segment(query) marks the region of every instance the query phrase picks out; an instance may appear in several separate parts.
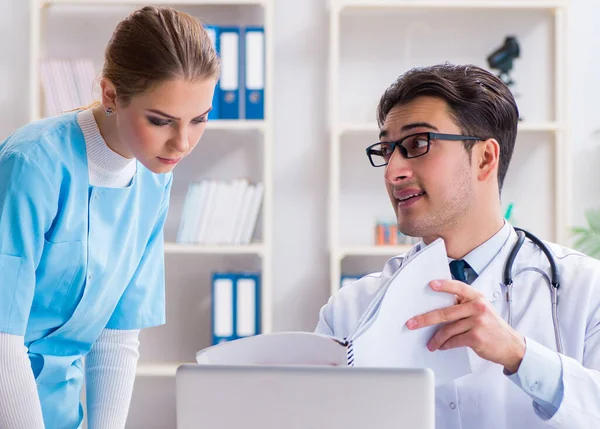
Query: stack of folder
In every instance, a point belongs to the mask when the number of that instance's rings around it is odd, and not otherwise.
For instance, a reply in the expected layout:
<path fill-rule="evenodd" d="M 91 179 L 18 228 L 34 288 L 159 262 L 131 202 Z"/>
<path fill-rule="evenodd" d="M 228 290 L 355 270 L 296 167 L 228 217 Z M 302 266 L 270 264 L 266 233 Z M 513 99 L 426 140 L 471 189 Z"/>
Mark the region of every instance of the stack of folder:
<path fill-rule="evenodd" d="M 89 105 L 93 102 L 93 85 L 97 75 L 92 61 L 88 59 L 66 59 L 50 58 L 42 61 L 41 66 L 41 79 L 43 88 L 45 103 L 45 116 L 54 116 L 64 112 Z"/>
<path fill-rule="evenodd" d="M 256 273 L 245 273 L 213 273 L 212 284 L 212 334 L 213 344 L 219 343 L 256 335 L 260 333 L 260 275 Z"/>
<path fill-rule="evenodd" d="M 255 120 L 264 120 L 265 59 L 264 27 L 231 27 L 205 26 L 221 59 L 221 76 L 215 90 L 213 101 L 213 109 L 209 115 L 209 119 L 219 119 L 236 120 L 240 119 Z"/>
<path fill-rule="evenodd" d="M 188 188 L 183 208 L 177 239 L 177 243 L 185 243 L 229 245 L 248 245 L 252 240 L 257 223 L 263 198 L 264 190 L 262 183 L 251 184 L 245 178 L 226 182 L 211 180 L 204 180 L 199 183 L 191 183 Z"/>

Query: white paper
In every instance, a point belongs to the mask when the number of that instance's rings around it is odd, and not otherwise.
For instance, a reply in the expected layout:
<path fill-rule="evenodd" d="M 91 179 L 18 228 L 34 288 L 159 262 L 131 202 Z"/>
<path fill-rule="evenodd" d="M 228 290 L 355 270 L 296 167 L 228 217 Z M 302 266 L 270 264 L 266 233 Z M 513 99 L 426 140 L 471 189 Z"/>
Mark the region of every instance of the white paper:
<path fill-rule="evenodd" d="M 264 334 L 219 344 L 198 352 L 196 356 L 198 364 L 223 365 L 314 365 L 343 366 L 347 365 L 347 348 L 342 342 L 332 337 L 314 333 L 304 332 L 285 332 L 281 333 Z"/>
<path fill-rule="evenodd" d="M 393 276 L 378 309 L 367 329 L 359 333 L 353 340 L 354 366 L 398 367 L 407 368 L 430 368 L 434 371 L 436 385 L 440 385 L 471 373 L 468 349 L 464 347 L 443 351 L 430 352 L 427 348 L 427 343 L 441 326 L 432 326 L 411 331 L 406 326 L 406 322 L 412 317 L 438 309 L 451 306 L 456 303 L 456 297 L 450 294 L 433 291 L 429 285 L 430 281 L 451 279 L 444 241 L 439 238 L 409 259 Z"/>

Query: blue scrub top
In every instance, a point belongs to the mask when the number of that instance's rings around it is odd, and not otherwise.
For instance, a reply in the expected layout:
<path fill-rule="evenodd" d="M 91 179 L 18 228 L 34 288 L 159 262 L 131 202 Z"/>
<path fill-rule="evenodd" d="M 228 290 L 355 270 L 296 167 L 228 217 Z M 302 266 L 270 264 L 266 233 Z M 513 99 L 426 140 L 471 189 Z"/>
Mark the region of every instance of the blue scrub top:
<path fill-rule="evenodd" d="M 46 428 L 78 428 L 84 417 L 79 399 L 83 381 L 82 360 L 104 328 L 130 330 L 165 324 L 163 227 L 167 213 L 172 174 L 153 174 L 138 162 L 137 172 L 127 188 L 90 187 L 85 141 L 75 113 L 68 114 L 32 123 L 18 130 L 0 145 L 0 332 L 23 336 L 36 380 Z"/>

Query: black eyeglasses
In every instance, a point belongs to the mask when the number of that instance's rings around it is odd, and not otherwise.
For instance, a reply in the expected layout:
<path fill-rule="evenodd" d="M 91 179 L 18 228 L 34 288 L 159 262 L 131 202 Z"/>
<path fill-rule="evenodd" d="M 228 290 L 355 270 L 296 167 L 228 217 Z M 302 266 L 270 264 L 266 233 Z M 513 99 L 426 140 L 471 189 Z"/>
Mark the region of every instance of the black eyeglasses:
<path fill-rule="evenodd" d="M 477 137 L 449 134 L 443 134 L 431 132 L 423 132 L 406 136 L 401 140 L 393 142 L 378 142 L 366 148 L 366 153 L 373 167 L 379 167 L 387 165 L 392 155 L 397 147 L 404 158 L 414 158 L 422 156 L 428 153 L 430 148 L 431 140 L 465 141 L 469 140 L 474 141 L 479 141 L 484 139 Z"/>

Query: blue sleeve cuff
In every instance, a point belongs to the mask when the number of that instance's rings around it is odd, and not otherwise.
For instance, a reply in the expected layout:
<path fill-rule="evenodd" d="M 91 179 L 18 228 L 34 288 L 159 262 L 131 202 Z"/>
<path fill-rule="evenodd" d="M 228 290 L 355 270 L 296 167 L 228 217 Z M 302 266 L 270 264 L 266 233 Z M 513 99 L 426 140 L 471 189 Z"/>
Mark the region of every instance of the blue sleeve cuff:
<path fill-rule="evenodd" d="M 520 388 L 532 398 L 534 402 L 534 407 L 538 415 L 545 419 L 549 419 L 556 413 L 559 408 L 563 398 L 562 364 L 558 353 L 543 346 L 530 338 L 526 338 L 526 349 L 525 354 L 517 373 L 513 374 L 509 374 L 505 373 L 512 382 Z"/>

